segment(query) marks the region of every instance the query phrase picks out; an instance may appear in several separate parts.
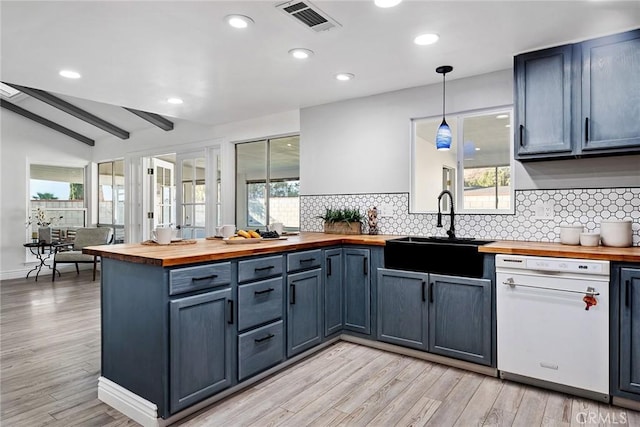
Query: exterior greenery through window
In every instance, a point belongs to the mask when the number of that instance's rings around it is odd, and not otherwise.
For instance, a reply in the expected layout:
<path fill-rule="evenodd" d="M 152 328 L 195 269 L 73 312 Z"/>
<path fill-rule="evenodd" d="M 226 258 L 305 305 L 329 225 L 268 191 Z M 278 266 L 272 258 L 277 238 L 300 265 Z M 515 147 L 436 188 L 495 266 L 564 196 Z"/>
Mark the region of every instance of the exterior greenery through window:
<path fill-rule="evenodd" d="M 299 230 L 299 136 L 290 136 L 236 144 L 236 224 L 238 228 L 262 228 L 271 223 L 281 222 L 287 230 Z"/>
<path fill-rule="evenodd" d="M 449 190 L 457 201 L 456 208 L 463 212 L 502 213 L 513 213 L 512 155 L 511 108 L 496 108 L 471 112 L 448 115 L 447 119 L 452 131 L 453 140 L 450 151 L 437 151 L 434 139 L 442 117 L 421 118 L 412 120 L 413 127 L 411 189 L 411 212 L 434 212 L 438 210 L 437 197 L 442 190 Z M 449 210 L 448 203 L 443 202 L 442 209 Z"/>
<path fill-rule="evenodd" d="M 65 229 L 71 227 L 82 227 L 86 225 L 86 215 L 84 191 L 84 167 L 68 167 L 37 164 L 30 164 L 30 204 L 29 217 L 33 219 L 37 216 L 38 210 L 43 211 L 42 216 L 49 222 L 51 227 Z M 29 228 L 32 233 L 37 233 L 38 225 L 36 221 L 30 221 Z"/>

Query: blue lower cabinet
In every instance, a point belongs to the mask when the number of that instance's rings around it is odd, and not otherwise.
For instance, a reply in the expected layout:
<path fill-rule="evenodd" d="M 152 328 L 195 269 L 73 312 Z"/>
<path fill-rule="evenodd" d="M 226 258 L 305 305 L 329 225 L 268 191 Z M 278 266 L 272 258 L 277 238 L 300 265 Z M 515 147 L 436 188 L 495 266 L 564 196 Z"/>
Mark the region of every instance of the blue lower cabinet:
<path fill-rule="evenodd" d="M 343 253 L 345 266 L 344 277 L 344 329 L 355 332 L 370 335 L 371 331 L 371 281 L 370 276 L 371 266 L 369 249 L 344 249 Z"/>
<path fill-rule="evenodd" d="M 324 336 L 326 337 L 341 331 L 343 327 L 343 258 L 342 254 L 343 250 L 341 248 L 324 250 L 325 257 L 324 282 Z"/>
<path fill-rule="evenodd" d="M 287 275 L 287 299 L 288 303 L 287 318 L 287 354 L 289 358 L 320 343 L 322 339 L 322 318 L 321 303 L 322 275 L 321 268 Z"/>
<path fill-rule="evenodd" d="M 428 298 L 429 302 L 429 352 L 489 366 L 492 364 L 492 282 L 488 279 L 469 278 L 430 274 Z"/>
<path fill-rule="evenodd" d="M 284 325 L 282 320 L 261 327 L 239 335 L 238 338 L 238 380 L 241 381 L 265 370 L 283 361 L 285 356 L 284 339 Z"/>
<path fill-rule="evenodd" d="M 611 270 L 611 314 L 610 326 L 611 352 L 610 363 L 611 393 L 614 397 L 614 405 L 617 398 L 621 398 L 633 400 L 640 402 L 640 264 L 613 263 Z"/>
<path fill-rule="evenodd" d="M 232 385 L 232 374 L 234 366 L 233 347 L 234 320 L 232 292 L 230 288 L 205 293 L 170 301 L 170 314 L 169 318 L 170 342 L 170 412 L 175 413 Z"/>
<path fill-rule="evenodd" d="M 377 321 L 378 327 L 377 340 L 421 350 L 427 350 L 428 342 L 428 305 L 427 298 L 428 274 L 424 273 L 385 269 L 378 269 L 378 300 Z"/>

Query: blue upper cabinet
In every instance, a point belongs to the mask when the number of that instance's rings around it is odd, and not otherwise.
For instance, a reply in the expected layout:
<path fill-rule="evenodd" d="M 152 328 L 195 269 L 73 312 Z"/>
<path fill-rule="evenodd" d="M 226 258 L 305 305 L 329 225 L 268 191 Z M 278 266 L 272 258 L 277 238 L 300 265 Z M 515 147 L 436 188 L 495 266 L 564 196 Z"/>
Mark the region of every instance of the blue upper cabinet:
<path fill-rule="evenodd" d="M 632 153 L 640 150 L 640 65 L 640 29 L 578 43 L 517 55 L 514 61 L 515 118 L 514 129 L 515 159 L 522 161 Z"/>
<path fill-rule="evenodd" d="M 515 58 L 515 80 L 516 103 L 514 127 L 517 159 L 554 153 L 570 154 L 572 150 L 571 136 L 572 54 L 572 46 L 563 46 L 520 55 Z"/>
<path fill-rule="evenodd" d="M 582 56 L 582 114 L 581 139 L 583 152 L 606 149 L 623 149 L 627 147 L 640 147 L 640 29 L 608 37 L 588 41 L 581 44 Z"/>

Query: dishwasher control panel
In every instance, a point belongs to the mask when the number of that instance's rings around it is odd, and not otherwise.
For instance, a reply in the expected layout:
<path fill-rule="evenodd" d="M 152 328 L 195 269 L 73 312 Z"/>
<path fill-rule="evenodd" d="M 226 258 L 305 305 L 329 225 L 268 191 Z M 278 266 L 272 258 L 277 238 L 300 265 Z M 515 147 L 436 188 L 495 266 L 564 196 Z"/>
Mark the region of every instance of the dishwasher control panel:
<path fill-rule="evenodd" d="M 496 268 L 508 268 L 521 270 L 542 271 L 579 274 L 604 275 L 609 275 L 609 262 L 606 261 L 566 258 L 538 257 L 530 256 L 506 255 L 496 255 Z"/>

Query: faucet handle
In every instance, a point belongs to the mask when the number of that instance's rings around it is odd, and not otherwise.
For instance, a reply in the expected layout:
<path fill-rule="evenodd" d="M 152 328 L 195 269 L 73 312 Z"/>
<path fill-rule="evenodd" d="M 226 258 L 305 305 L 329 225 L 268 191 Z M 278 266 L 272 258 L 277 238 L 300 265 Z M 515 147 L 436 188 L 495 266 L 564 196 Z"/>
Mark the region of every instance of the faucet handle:
<path fill-rule="evenodd" d="M 457 236 L 455 236 L 455 232 L 452 230 L 450 229 L 446 231 L 446 232 L 449 237 L 449 238 L 453 239 Z"/>

